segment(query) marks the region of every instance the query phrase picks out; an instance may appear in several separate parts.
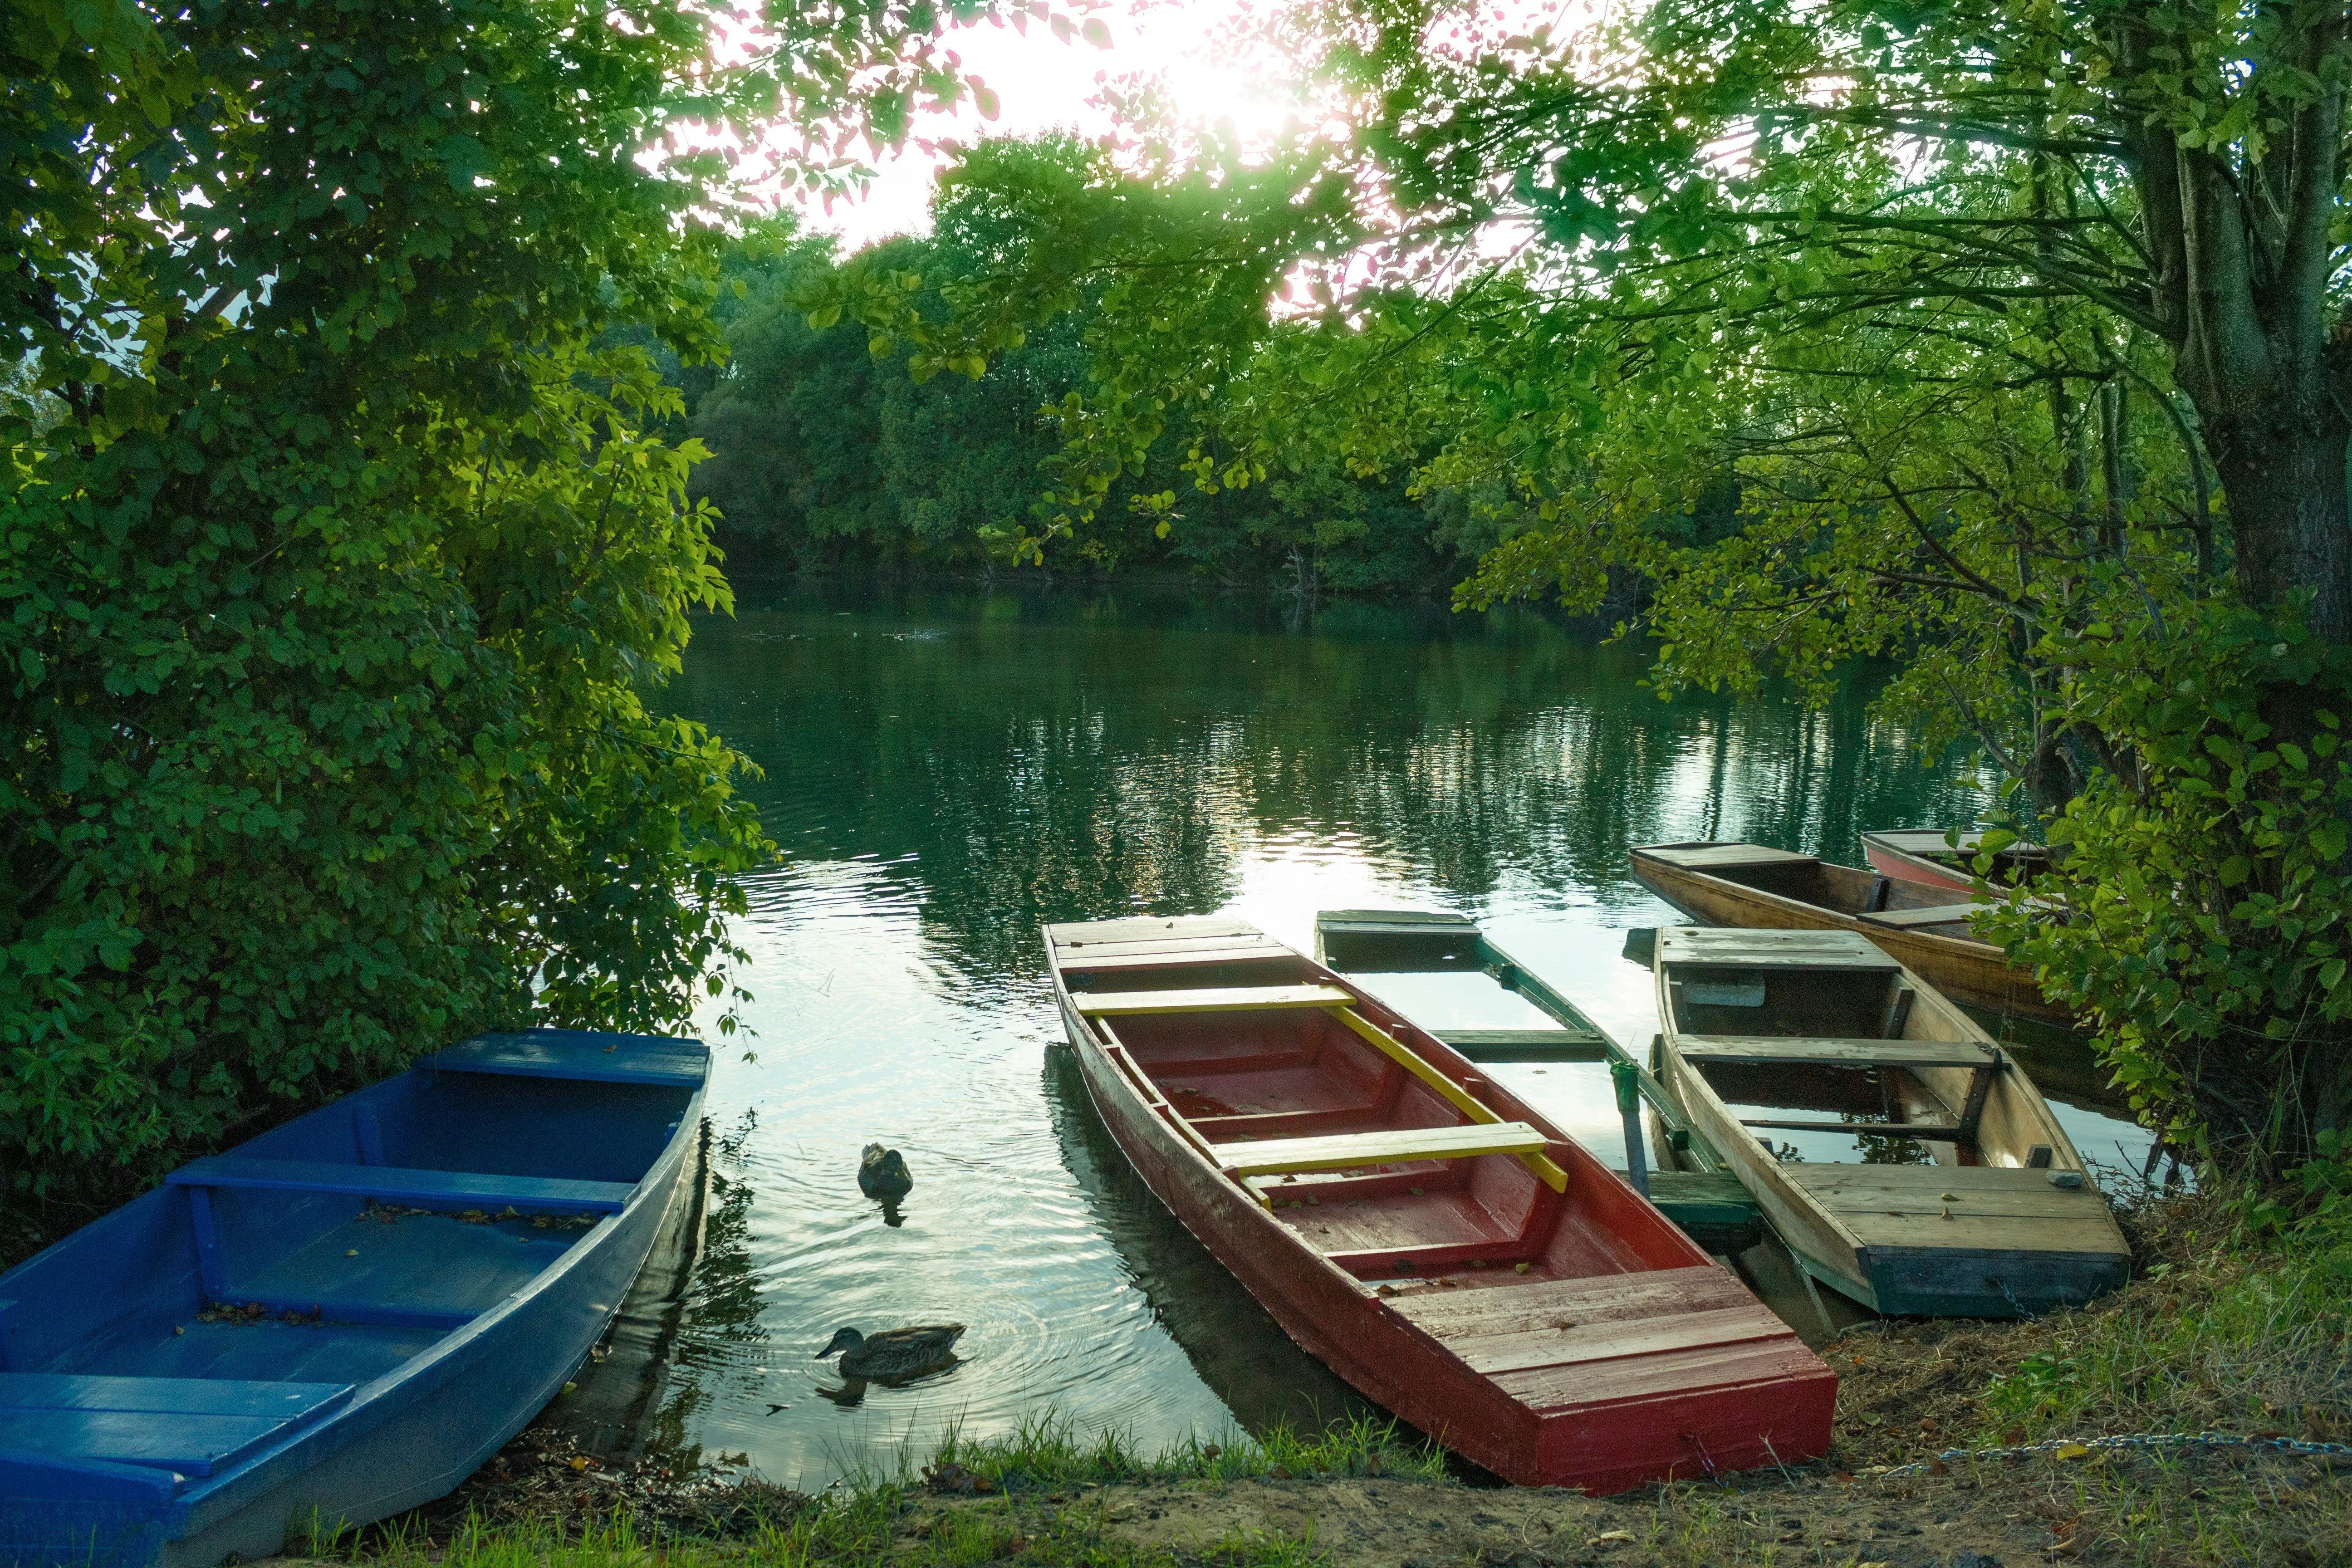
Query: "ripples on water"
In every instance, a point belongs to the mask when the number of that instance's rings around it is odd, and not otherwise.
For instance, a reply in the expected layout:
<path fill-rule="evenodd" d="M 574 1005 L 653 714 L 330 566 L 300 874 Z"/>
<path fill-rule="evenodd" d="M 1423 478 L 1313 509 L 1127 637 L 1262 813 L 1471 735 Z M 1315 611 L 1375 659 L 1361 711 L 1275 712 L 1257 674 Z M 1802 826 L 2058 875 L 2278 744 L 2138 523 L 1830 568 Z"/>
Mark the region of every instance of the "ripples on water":
<path fill-rule="evenodd" d="M 1310 952 L 1318 909 L 1387 905 L 1463 910 L 1628 1043 L 1655 1031 L 1648 973 L 1619 958 L 1623 929 L 1674 918 L 1625 873 L 1627 846 L 1670 837 L 1750 837 L 1854 860 L 1861 827 L 1973 817 L 1980 800 L 1969 782 L 1916 762 L 1904 736 L 1864 721 L 1861 692 L 1816 715 L 1769 702 L 1658 703 L 1628 651 L 1583 643 L 1529 614 L 1475 617 L 1339 605 L 1312 617 L 1266 602 L 973 594 L 864 596 L 787 588 L 698 626 L 677 697 L 766 770 L 754 793 L 786 864 L 755 879 L 738 938 L 751 953 L 753 1062 L 722 1044 L 709 1100 L 720 1184 L 662 1424 L 671 1443 L 740 1455 L 772 1479 L 810 1489 L 848 1470 L 916 1460 L 947 1426 L 997 1433 L 1049 1406 L 1084 1428 L 1120 1427 L 1147 1447 L 1282 1421 L 1302 1426 L 1361 1408 L 1345 1386 L 1304 1354 L 1143 1189 L 1094 1116 L 1059 1041 L 1036 929 L 1045 921 L 1229 910 Z M 824 1397 L 841 1380 L 813 1354 L 843 1324 L 873 1330 L 944 1321 L 970 1326 L 951 1371 L 843 1406 Z M 1614 1103 L 1598 1068 L 1497 1065 L 1493 1072 L 1621 1165 Z M 1375 987 L 1432 1024 L 1507 1027 L 1533 1022 L 1525 1005 L 1471 976 L 1379 976 Z M 902 1151 L 917 1182 L 896 1226 L 855 1184 L 859 1151 L 875 1140 Z M 2095 1110 L 2061 1107 L 2086 1155 L 2146 1147 Z M 2097 1097 L 2090 1075 L 2033 1058 L 2053 1100 Z"/>

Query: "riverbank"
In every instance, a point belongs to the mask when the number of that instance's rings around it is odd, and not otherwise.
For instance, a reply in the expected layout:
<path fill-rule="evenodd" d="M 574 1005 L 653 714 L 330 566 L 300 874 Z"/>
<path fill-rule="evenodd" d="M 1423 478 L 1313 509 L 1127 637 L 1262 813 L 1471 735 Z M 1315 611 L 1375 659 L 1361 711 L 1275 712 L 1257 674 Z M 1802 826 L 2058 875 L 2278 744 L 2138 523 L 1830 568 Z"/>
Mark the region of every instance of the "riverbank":
<path fill-rule="evenodd" d="M 1809 1563 L 1897 1568 L 2008 1568 L 2039 1563 L 2318 1566 L 2352 1561 L 2352 1470 L 2256 1448 L 2200 1448 L 1963 1462 L 1929 1473 L 1849 1475 L 1821 1464 L 1664 1487 L 1601 1500 L 1555 1489 L 1476 1489 L 1448 1481 L 1381 1476 L 1134 1479 L 1121 1481 L 1046 1480 L 1002 1491 L 951 1466 L 913 1482 L 841 1488 L 817 1500 L 748 1487 L 708 1498 L 698 1524 L 597 1511 L 582 1516 L 568 1533 L 557 1522 L 460 1523 L 444 1538 L 387 1531 L 354 1555 L 383 1568 L 808 1568 L 887 1563 L 947 1568 L 1006 1562 L 1030 1568 L 1437 1568 L 1441 1564 L 1673 1568 Z"/>
<path fill-rule="evenodd" d="M 1008 1561 L 1050 1568 L 1330 1563 L 1377 1568 L 1588 1563 L 1665 1568 L 1796 1563 L 1917 1568 L 2061 1562 L 2126 1564 L 2352 1564 L 2352 1456 L 2294 1448 L 2343 1442 L 2352 1405 L 2352 1314 L 2331 1253 L 2274 1251 L 2245 1242 L 2221 1199 L 2185 1195 L 2126 1215 L 2140 1278 L 2086 1310 L 2010 1324 L 1887 1321 L 1851 1330 L 1824 1349 L 1842 1378 L 1835 1447 L 1823 1461 L 1653 1488 L 1612 1499 L 1467 1484 L 1448 1475 L 1443 1458 L 1366 1423 L 1316 1438 L 1185 1446 L 1155 1457 L 1044 1420 L 1006 1439 L 947 1443 L 924 1466 L 803 1497 L 765 1484 L 725 1455 L 692 1468 L 660 1456 L 607 1466 L 579 1450 L 562 1403 L 451 1499 L 373 1531 L 338 1552 L 393 1567 L 544 1563 L 551 1568 L 705 1568 L 899 1563 L 939 1568 Z M 2246 1440 L 2110 1445 L 2105 1438 L 2217 1433 Z"/>

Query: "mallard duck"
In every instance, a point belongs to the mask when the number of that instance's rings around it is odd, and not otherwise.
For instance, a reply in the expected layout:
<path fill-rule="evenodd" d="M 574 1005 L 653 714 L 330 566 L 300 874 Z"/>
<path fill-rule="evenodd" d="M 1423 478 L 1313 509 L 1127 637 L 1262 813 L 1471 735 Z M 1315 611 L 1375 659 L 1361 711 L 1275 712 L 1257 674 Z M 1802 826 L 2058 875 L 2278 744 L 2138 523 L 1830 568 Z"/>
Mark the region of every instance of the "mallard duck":
<path fill-rule="evenodd" d="M 874 1381 L 910 1378 L 929 1371 L 952 1359 L 952 1347 L 965 1331 L 962 1324 L 894 1329 L 867 1337 L 853 1327 L 843 1327 L 816 1356 L 820 1360 L 840 1352 L 839 1368 L 845 1377 Z"/>
<path fill-rule="evenodd" d="M 899 1152 L 877 1142 L 866 1145 L 863 1152 L 858 1173 L 858 1184 L 866 1196 L 888 1203 L 905 1196 L 913 1186 L 911 1174 Z"/>

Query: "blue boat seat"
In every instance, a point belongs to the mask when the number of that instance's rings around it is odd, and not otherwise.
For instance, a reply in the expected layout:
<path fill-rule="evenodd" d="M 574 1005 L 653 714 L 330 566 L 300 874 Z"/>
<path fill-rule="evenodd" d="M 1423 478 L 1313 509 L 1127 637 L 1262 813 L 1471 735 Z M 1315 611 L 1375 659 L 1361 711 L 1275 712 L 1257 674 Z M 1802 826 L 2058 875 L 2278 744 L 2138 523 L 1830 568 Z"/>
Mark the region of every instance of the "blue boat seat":
<path fill-rule="evenodd" d="M 336 1193 L 422 1205 L 457 1205 L 478 1207 L 514 1206 L 572 1212 L 617 1213 L 625 1207 L 635 1186 L 625 1184 L 503 1174 L 447 1172 L 224 1155 L 198 1159 L 167 1175 L 168 1184 L 196 1188 L 239 1188 L 274 1191 Z"/>
<path fill-rule="evenodd" d="M 553 1029 L 478 1035 L 418 1059 L 417 1067 L 437 1070 L 695 1089 L 702 1087 L 709 1069 L 709 1050 L 701 1042 L 692 1039 Z"/>
<path fill-rule="evenodd" d="M 350 1384 L 42 1373 L 0 1373 L 0 1448 L 66 1461 L 87 1460 L 138 1466 L 202 1478 L 348 1404 L 354 1389 Z"/>

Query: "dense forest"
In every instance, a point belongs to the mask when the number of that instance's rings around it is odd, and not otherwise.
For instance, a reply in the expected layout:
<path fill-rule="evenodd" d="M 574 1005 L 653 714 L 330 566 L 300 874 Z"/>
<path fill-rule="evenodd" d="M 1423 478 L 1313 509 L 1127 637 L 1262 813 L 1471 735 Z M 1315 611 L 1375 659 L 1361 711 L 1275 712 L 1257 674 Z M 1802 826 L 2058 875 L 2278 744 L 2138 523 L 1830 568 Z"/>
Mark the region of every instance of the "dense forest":
<path fill-rule="evenodd" d="M 837 284 L 844 274 L 898 273 L 928 280 L 908 303 L 936 319 L 950 313 L 939 284 L 984 270 L 1014 237 L 1012 216 L 973 187 L 950 187 L 937 204 L 929 237 L 891 239 L 844 258 L 827 237 L 799 237 L 787 219 L 750 237 L 727 262 L 744 296 L 722 292 L 719 307 L 730 350 L 725 365 L 687 374 L 672 363 L 689 413 L 681 428 L 710 450 L 688 483 L 719 512 L 718 537 L 738 568 L 980 574 L 1006 565 L 982 532 L 1026 516 L 1063 437 L 1049 411 L 1087 384 L 1089 305 L 1059 315 L 973 380 L 952 375 L 915 382 L 899 355 L 869 353 L 869 334 L 854 321 L 814 328 L 798 302 Z M 1140 503 L 1114 507 L 1052 567 L 1057 572 L 1112 578 L 1150 576 L 1308 593 L 1446 594 L 1496 538 L 1493 521 L 1457 489 L 1414 489 L 1404 476 L 1351 478 L 1338 453 L 1310 457 L 1252 489 L 1200 493 L 1180 464 L 1204 430 L 1176 421 L 1121 479 Z M 990 148 L 991 165 L 1000 175 L 1022 161 L 1070 169 L 1086 157 L 1075 142 L 1055 137 Z"/>

